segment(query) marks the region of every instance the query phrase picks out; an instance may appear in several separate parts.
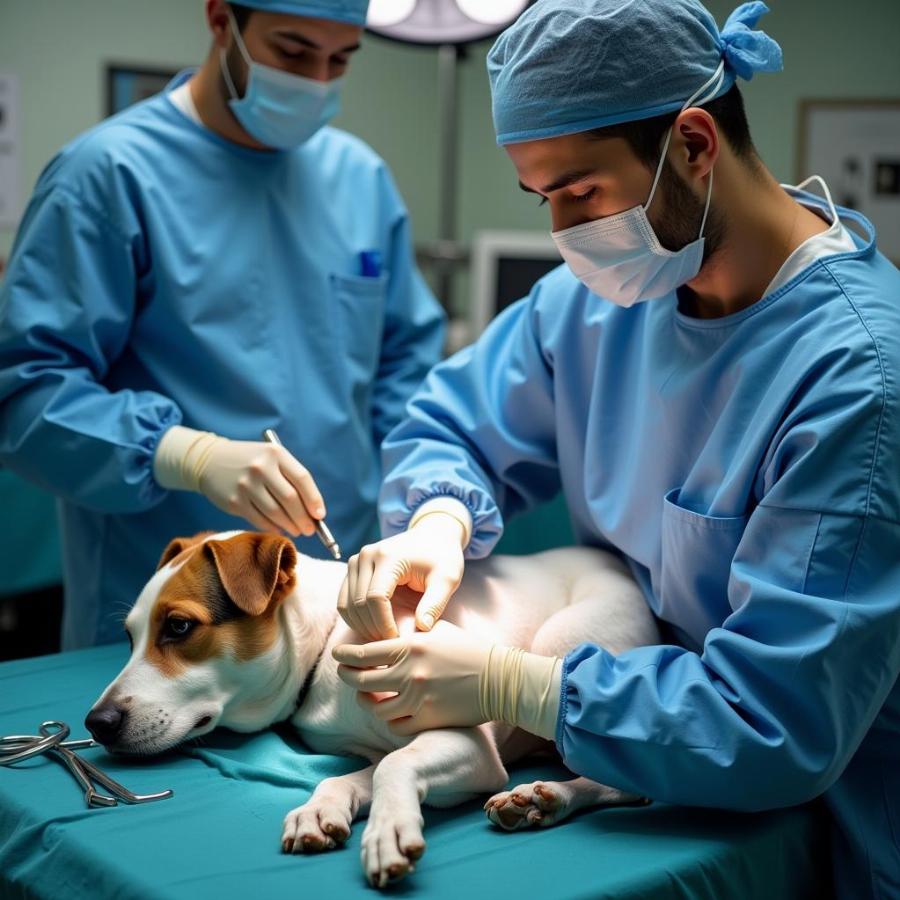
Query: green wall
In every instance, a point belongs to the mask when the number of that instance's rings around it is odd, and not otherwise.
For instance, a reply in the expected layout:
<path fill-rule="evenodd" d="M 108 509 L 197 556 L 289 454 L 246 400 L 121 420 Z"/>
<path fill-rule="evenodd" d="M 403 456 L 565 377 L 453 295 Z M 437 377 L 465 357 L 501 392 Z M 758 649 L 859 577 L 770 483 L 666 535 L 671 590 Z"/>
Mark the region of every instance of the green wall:
<path fill-rule="evenodd" d="M 103 112 L 103 64 L 111 60 L 166 66 L 192 64 L 204 57 L 208 44 L 201 0 L 0 0 L 0 71 L 18 73 L 22 87 L 23 137 L 23 190 L 29 192 L 43 165 L 61 144 L 100 119 Z M 770 0 L 773 11 L 762 23 L 785 49 L 786 71 L 781 75 L 761 75 L 744 88 L 757 146 L 777 177 L 794 181 L 797 100 L 802 97 L 900 96 L 900 59 L 896 39 L 900 34 L 900 3 L 895 0 L 864 0 L 856 5 L 836 0 Z M 437 230 L 436 55 L 430 51 L 402 47 L 372 38 L 352 66 L 340 124 L 364 137 L 388 160 L 410 208 L 417 240 L 433 238 Z M 547 212 L 517 189 L 512 168 L 493 139 L 485 64 L 486 46 L 472 51 L 462 73 L 460 225 L 465 238 L 476 228 L 548 228 Z M 736 3 L 711 0 L 709 6 L 721 23 Z M 0 254 L 7 252 L 13 235 L 0 230 Z"/>

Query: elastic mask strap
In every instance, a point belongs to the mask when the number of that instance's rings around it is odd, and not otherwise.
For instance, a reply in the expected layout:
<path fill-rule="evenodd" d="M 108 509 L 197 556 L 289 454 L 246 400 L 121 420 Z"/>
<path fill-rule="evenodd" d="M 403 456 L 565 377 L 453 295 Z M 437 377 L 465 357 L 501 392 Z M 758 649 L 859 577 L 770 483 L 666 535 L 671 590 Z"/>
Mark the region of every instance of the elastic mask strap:
<path fill-rule="evenodd" d="M 681 111 L 696 105 L 700 106 L 714 98 L 724 82 L 725 75 L 724 58 L 712 76 L 693 94 L 688 99 L 682 106 Z M 649 197 L 644 207 L 645 212 L 649 209 L 660 179 L 668 148 L 670 144 L 672 129 L 668 129 L 662 150 L 660 161 L 657 168 Z M 707 210 L 708 212 L 711 188 L 707 198 Z M 704 218 L 704 226 L 706 219 L 706 212 Z"/>
<path fill-rule="evenodd" d="M 249 69 L 253 62 L 242 39 L 241 35 L 232 11 L 229 5 L 226 5 L 227 13 L 232 31 L 237 45 Z M 239 99 L 239 95 L 231 75 L 227 60 L 227 54 L 224 47 L 220 49 L 220 65 L 231 97 L 235 100 Z"/>
<path fill-rule="evenodd" d="M 838 215 L 836 207 L 833 201 L 831 193 L 825 180 L 820 175 L 812 175 L 793 187 L 796 190 L 804 190 L 806 186 L 813 182 L 817 182 L 825 196 L 832 216 L 832 226 L 838 221 Z"/>
<path fill-rule="evenodd" d="M 725 64 L 723 59 L 710 79 L 701 86 L 684 104 L 681 111 L 695 105 L 701 106 L 713 99 L 721 88 L 725 78 Z"/>
<path fill-rule="evenodd" d="M 230 5 L 226 4 L 227 12 L 233 35 L 246 64 L 249 66 L 254 63 L 245 45 L 232 10 Z"/>
<path fill-rule="evenodd" d="M 705 207 L 698 237 L 698 240 L 703 237 L 711 200 L 712 193 L 714 168 L 711 168 L 709 174 L 709 184 Z"/>

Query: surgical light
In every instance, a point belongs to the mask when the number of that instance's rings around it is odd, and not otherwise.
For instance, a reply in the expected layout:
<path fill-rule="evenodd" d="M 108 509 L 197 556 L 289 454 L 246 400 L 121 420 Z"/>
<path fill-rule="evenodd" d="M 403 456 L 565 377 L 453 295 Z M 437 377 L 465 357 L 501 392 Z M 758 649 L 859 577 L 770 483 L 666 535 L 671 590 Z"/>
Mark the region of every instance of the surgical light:
<path fill-rule="evenodd" d="M 438 201 L 438 240 L 417 247 L 418 261 L 434 270 L 438 297 L 448 310 L 453 311 L 452 291 L 455 272 L 469 264 L 468 248 L 457 240 L 456 206 L 458 197 L 459 63 L 465 57 L 467 45 L 493 38 L 516 20 L 534 0 L 371 0 L 368 13 L 367 29 L 376 35 L 403 43 L 436 47 L 438 51 L 438 107 L 440 193 Z"/>
<path fill-rule="evenodd" d="M 408 43 L 432 45 L 461 45 L 493 37 L 514 21 L 532 0 L 371 0 L 367 24 L 370 30 L 385 37 Z"/>

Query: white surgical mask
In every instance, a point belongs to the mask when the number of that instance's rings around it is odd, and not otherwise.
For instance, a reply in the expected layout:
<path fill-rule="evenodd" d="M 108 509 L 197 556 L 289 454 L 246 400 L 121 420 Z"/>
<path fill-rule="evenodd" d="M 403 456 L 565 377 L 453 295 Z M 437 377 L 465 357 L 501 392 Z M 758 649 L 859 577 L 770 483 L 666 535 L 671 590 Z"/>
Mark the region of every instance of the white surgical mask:
<path fill-rule="evenodd" d="M 289 149 L 301 145 L 331 120 L 339 112 L 342 78 L 324 82 L 299 76 L 254 62 L 249 54 L 229 8 L 229 17 L 238 47 L 249 68 L 249 73 L 245 95 L 240 99 L 229 72 L 224 47 L 220 51 L 220 64 L 231 98 L 228 105 L 246 132 L 265 146 L 280 149 Z"/>
<path fill-rule="evenodd" d="M 672 133 L 671 129 L 667 135 L 647 203 L 617 214 L 552 233 L 553 238 L 563 258 L 577 278 L 592 292 L 623 307 L 629 307 L 639 302 L 663 297 L 696 277 L 702 264 L 705 240 L 703 235 L 710 205 L 713 177 L 711 169 L 704 213 L 698 238 L 677 251 L 671 251 L 662 246 L 646 214 L 659 183 Z M 724 61 L 712 77 L 683 105 L 682 110 L 707 102 L 720 88 L 724 79 Z"/>

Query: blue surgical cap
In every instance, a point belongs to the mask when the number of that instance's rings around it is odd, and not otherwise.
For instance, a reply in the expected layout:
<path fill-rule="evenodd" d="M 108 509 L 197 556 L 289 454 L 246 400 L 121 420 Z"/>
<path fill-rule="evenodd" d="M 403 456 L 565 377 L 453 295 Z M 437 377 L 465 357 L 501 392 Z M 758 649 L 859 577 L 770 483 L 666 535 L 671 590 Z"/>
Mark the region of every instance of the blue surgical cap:
<path fill-rule="evenodd" d="M 576 133 L 677 111 L 713 76 L 724 58 L 724 81 L 715 96 L 720 96 L 732 87 L 736 76 L 749 80 L 756 71 L 779 71 L 783 66 L 780 46 L 763 32 L 751 30 L 768 8 L 764 2 L 744 2 L 729 18 L 720 32 L 711 14 L 696 0 L 539 0 L 500 35 L 487 57 L 498 145 Z"/>
<path fill-rule="evenodd" d="M 366 17 L 369 0 L 235 0 L 238 4 L 262 11 L 326 19 L 363 26 L 366 22 Z"/>

